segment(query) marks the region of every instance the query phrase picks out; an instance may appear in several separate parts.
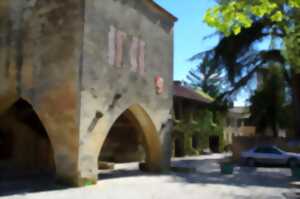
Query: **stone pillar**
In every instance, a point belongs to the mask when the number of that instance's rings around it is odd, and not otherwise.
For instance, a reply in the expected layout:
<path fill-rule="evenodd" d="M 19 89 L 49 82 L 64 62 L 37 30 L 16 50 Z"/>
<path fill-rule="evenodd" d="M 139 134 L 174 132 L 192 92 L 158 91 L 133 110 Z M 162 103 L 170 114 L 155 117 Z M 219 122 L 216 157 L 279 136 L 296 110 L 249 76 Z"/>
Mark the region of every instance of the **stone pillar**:
<path fill-rule="evenodd" d="M 173 122 L 170 118 L 163 126 L 163 127 L 161 130 L 161 135 L 162 153 L 163 154 L 162 157 L 163 157 L 161 163 L 162 164 L 161 167 L 163 171 L 165 171 L 169 170 L 171 165 L 172 151 L 173 147 L 172 146 L 172 138 Z"/>
<path fill-rule="evenodd" d="M 79 135 L 77 115 L 76 91 L 72 84 L 66 83 L 57 88 L 46 91 L 41 95 L 36 96 L 33 106 L 41 120 L 47 132 L 53 148 L 55 162 L 56 172 L 57 177 L 59 181 L 72 185 L 78 185 L 78 158 L 79 144 L 78 139 Z"/>

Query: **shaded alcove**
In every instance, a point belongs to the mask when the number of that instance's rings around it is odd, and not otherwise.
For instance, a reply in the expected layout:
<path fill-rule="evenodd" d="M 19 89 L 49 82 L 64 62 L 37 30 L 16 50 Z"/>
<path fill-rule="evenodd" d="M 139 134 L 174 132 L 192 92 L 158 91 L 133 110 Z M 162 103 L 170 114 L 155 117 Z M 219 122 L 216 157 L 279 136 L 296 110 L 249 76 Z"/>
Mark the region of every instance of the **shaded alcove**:
<path fill-rule="evenodd" d="M 50 140 L 44 127 L 38 116 L 31 105 L 26 101 L 22 99 L 19 99 L 8 109 L 0 115 L 0 178 L 7 181 L 11 180 L 15 180 L 35 178 L 38 176 L 48 176 L 54 179 L 55 175 L 55 164 L 53 151 Z"/>
<path fill-rule="evenodd" d="M 99 156 L 99 165 L 103 165 L 103 163 L 122 163 L 139 162 L 143 162 L 145 159 L 145 149 L 144 145 L 145 145 L 143 138 L 142 132 L 141 132 L 136 128 L 136 124 L 133 124 L 129 117 L 129 113 L 130 112 L 126 111 L 117 119 L 111 128 L 106 138 Z M 101 166 L 100 167 L 101 170 Z"/>
<path fill-rule="evenodd" d="M 161 171 L 162 167 L 162 153 L 160 140 L 155 126 L 150 117 L 142 107 L 138 105 L 133 105 L 125 111 L 117 118 L 107 134 L 103 144 L 101 145 L 101 149 L 99 155 L 99 165 L 103 166 L 102 163 L 107 161 L 111 163 L 127 163 L 131 162 L 140 163 L 140 169 L 144 171 L 156 172 Z"/>

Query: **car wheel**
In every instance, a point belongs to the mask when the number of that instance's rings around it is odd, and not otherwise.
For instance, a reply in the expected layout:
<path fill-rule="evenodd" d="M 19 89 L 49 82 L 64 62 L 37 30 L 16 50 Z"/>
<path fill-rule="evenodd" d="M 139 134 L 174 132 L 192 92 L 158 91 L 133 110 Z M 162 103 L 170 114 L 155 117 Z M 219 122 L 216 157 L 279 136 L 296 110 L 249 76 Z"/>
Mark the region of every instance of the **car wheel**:
<path fill-rule="evenodd" d="M 297 159 L 291 158 L 293 159 L 289 159 L 288 162 L 288 166 L 291 168 L 297 167 L 298 166 L 298 162 Z"/>
<path fill-rule="evenodd" d="M 256 161 L 252 158 L 248 158 L 246 161 L 247 166 L 252 167 L 254 167 L 256 165 Z"/>

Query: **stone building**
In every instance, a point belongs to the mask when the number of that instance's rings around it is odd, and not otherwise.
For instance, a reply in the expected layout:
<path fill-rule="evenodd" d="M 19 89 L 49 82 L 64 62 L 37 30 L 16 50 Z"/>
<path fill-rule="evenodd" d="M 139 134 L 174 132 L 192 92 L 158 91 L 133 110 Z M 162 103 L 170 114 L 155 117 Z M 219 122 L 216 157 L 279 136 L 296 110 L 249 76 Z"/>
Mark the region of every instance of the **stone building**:
<path fill-rule="evenodd" d="M 174 122 L 177 127 L 180 126 L 181 128 L 179 129 L 175 127 L 173 130 L 173 155 L 176 157 L 182 157 L 186 155 L 196 155 L 194 154 L 188 154 L 192 152 L 196 152 L 200 145 L 199 140 L 199 134 L 204 133 L 197 130 L 193 129 L 193 125 L 198 123 L 201 116 L 199 116 L 199 112 L 204 111 L 210 109 L 214 99 L 209 96 L 202 91 L 197 91 L 190 88 L 184 85 L 179 81 L 175 81 L 173 86 L 174 92 L 173 104 L 174 108 Z"/>
<path fill-rule="evenodd" d="M 0 7 L 0 130 L 0 175 L 29 175 L 36 172 L 53 172 L 57 178 L 80 186 L 87 180 L 96 182 L 97 178 L 98 158 L 107 137 L 116 124 L 119 129 L 118 133 L 122 133 L 122 125 L 126 124 L 139 133 L 145 150 L 146 169 L 153 171 L 158 171 L 168 168 L 170 156 L 170 134 L 172 105 L 173 53 L 173 26 L 176 18 L 150 0 L 7 0 L 0 0 Z"/>

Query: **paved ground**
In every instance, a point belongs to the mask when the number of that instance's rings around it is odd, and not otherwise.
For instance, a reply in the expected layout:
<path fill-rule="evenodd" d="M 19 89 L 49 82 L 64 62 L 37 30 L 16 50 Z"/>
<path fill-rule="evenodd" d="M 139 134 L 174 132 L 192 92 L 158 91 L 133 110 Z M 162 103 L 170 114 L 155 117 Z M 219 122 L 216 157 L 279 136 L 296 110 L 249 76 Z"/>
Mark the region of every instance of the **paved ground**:
<path fill-rule="evenodd" d="M 19 190 L 18 194 L 13 194 L 10 190 L 10 194 L 5 194 L 0 198 L 21 199 L 63 199 L 67 198 L 78 199 L 86 198 L 88 199 L 101 198 L 110 199 L 114 198 L 147 199 L 184 199 L 182 198 L 195 199 L 203 198 L 212 199 L 268 199 L 279 199 L 284 198 L 283 193 L 291 191 L 287 188 L 288 183 L 291 179 L 290 169 L 280 168 L 259 168 L 255 169 L 247 168 L 236 168 L 234 175 L 226 176 L 221 175 L 219 169 L 217 161 L 224 157 L 221 155 L 212 155 L 199 157 L 178 159 L 173 161 L 173 165 L 178 166 L 182 166 L 196 168 L 196 172 L 190 173 L 172 173 L 161 175 L 147 174 L 137 171 L 137 164 L 117 165 L 116 171 L 107 173 L 100 174 L 101 181 L 95 186 L 88 187 L 84 188 L 48 191 L 36 193 L 27 193 L 30 187 L 26 187 L 23 191 Z M 0 184 L 0 194 L 1 192 L 1 182 Z"/>

